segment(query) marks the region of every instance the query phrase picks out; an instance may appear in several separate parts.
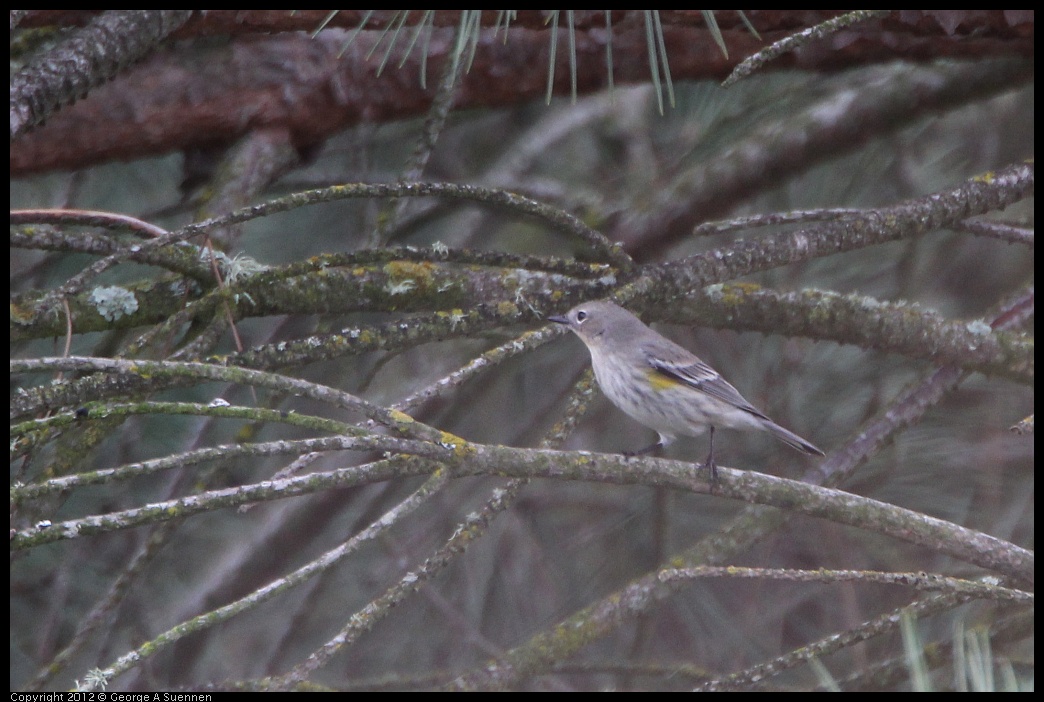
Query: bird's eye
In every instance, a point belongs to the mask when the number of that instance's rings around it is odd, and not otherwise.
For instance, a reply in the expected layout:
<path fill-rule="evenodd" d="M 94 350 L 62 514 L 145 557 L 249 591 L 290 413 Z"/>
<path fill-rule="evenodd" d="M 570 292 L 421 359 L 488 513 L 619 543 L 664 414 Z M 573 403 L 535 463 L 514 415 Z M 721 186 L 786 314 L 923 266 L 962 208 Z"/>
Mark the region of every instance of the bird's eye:
<path fill-rule="evenodd" d="M 583 322 L 588 317 L 588 313 L 582 310 L 577 312 L 576 317 L 577 322 Z"/>

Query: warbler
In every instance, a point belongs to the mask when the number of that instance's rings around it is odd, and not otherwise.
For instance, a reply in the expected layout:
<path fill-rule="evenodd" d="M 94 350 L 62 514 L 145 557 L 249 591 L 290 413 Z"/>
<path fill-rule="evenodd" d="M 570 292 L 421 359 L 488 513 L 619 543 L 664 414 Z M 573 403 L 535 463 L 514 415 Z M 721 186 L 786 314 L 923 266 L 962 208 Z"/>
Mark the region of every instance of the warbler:
<path fill-rule="evenodd" d="M 823 452 L 813 444 L 775 423 L 752 405 L 717 372 L 691 352 L 648 327 L 636 316 L 610 301 L 595 301 L 580 304 L 561 316 L 547 317 L 550 321 L 565 325 L 583 341 L 589 350 L 596 379 L 603 392 L 611 402 L 631 417 L 659 434 L 659 441 L 636 453 L 646 453 L 660 446 L 666 447 L 678 436 L 698 436 L 710 428 L 710 451 L 705 464 L 710 468 L 713 487 L 717 479 L 713 440 L 716 427 L 767 431 L 791 447 L 808 454 L 823 456 Z"/>

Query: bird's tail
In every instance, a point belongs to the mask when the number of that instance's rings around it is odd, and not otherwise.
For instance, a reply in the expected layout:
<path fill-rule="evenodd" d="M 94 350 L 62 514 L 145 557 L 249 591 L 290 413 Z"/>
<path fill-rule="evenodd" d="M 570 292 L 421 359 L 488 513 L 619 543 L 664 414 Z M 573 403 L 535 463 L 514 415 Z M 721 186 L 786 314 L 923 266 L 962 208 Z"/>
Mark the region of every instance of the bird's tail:
<path fill-rule="evenodd" d="M 765 428 L 777 438 L 793 448 L 811 455 L 825 456 L 824 452 L 811 443 L 790 431 L 770 421 L 765 421 Z"/>

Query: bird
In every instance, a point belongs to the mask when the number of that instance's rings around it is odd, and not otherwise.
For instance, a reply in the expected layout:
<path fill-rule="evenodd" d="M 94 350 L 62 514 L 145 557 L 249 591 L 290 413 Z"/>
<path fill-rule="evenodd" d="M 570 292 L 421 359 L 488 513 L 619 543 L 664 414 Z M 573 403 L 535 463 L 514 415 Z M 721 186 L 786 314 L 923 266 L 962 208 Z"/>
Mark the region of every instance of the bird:
<path fill-rule="evenodd" d="M 714 458 L 714 433 L 716 427 L 766 431 L 792 448 L 810 455 L 823 456 L 823 451 L 808 441 L 776 423 L 755 407 L 715 370 L 690 351 L 663 336 L 643 323 L 637 316 L 609 300 L 580 303 L 561 316 L 549 316 L 548 320 L 565 326 L 582 340 L 590 352 L 594 373 L 599 386 L 610 401 L 629 416 L 658 433 L 659 441 L 635 453 L 641 454 L 669 445 L 679 436 L 697 437 L 710 430 L 710 449 L 705 465 L 711 470 L 712 490 L 717 481 L 717 468 Z"/>

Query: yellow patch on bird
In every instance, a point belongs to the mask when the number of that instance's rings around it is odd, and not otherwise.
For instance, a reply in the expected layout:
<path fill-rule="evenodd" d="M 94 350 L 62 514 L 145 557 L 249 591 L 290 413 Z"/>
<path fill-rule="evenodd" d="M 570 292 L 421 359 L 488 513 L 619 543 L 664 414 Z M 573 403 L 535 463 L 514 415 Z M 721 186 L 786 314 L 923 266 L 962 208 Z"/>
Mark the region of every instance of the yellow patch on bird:
<path fill-rule="evenodd" d="M 648 379 L 652 388 L 657 391 L 662 391 L 674 388 L 681 384 L 679 381 L 654 369 L 650 369 L 647 373 Z"/>

